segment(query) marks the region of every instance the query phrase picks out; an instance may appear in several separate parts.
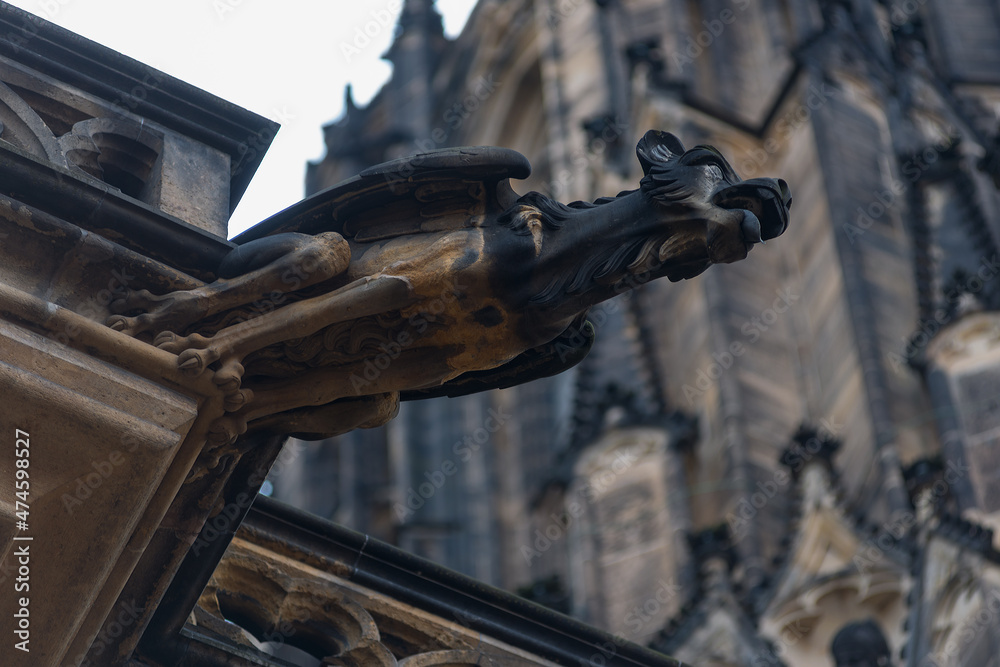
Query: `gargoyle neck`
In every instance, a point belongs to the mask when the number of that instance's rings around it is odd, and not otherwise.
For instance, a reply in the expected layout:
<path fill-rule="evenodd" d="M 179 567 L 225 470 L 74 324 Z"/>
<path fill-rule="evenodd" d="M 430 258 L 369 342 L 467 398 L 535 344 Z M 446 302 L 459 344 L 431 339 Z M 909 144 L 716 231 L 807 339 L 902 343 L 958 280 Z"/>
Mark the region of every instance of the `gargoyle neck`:
<path fill-rule="evenodd" d="M 634 287 L 629 268 L 643 252 L 649 252 L 650 243 L 657 246 L 671 234 L 656 214 L 656 206 L 642 191 L 634 191 L 592 208 L 579 209 L 557 229 L 547 229 L 539 259 L 540 272 L 533 283 L 535 292 L 531 298 L 533 304 L 557 310 L 562 315 L 569 316 Z"/>

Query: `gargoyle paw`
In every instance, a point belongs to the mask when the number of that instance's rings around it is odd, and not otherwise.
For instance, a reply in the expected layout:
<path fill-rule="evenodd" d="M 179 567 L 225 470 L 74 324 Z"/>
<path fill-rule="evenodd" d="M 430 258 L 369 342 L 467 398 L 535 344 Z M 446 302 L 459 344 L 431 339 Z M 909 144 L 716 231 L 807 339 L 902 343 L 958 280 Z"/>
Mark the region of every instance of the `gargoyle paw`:
<path fill-rule="evenodd" d="M 181 331 L 205 315 L 208 310 L 208 300 L 199 290 L 186 290 L 176 291 L 163 295 L 156 295 L 144 289 L 128 292 L 124 297 L 113 301 L 108 308 L 117 315 L 135 314 L 136 323 L 130 327 L 137 333 L 148 330 L 161 331 L 167 330 Z"/>
<path fill-rule="evenodd" d="M 111 311 L 119 314 L 131 311 L 140 310 L 150 311 L 166 301 L 170 301 L 171 295 L 158 296 L 145 289 L 140 290 L 127 290 L 124 297 L 112 301 L 109 307 Z"/>

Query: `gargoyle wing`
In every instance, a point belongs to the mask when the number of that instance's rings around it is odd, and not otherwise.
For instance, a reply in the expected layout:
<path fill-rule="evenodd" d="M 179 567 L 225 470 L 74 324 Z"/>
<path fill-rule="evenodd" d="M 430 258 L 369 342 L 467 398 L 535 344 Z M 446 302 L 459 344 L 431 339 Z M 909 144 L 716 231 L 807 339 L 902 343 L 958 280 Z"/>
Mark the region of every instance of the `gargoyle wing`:
<path fill-rule="evenodd" d="M 465 373 L 437 387 L 401 392 L 400 400 L 414 400 L 444 396 L 456 397 L 493 389 L 502 389 L 558 374 L 576 365 L 588 354 L 595 340 L 595 329 L 584 315 L 576 320 L 559 336 L 550 342 L 524 352 L 505 364 L 493 369 Z"/>
<path fill-rule="evenodd" d="M 436 151 L 395 160 L 374 166 L 349 179 L 309 197 L 260 223 L 233 239 L 238 244 L 279 233 L 292 232 L 314 234 L 335 230 L 348 240 L 367 242 L 400 236 L 488 225 L 504 210 L 513 204 L 518 195 L 510 188 L 508 178 L 525 179 L 530 173 L 530 163 L 517 151 L 494 147 L 464 147 Z"/>

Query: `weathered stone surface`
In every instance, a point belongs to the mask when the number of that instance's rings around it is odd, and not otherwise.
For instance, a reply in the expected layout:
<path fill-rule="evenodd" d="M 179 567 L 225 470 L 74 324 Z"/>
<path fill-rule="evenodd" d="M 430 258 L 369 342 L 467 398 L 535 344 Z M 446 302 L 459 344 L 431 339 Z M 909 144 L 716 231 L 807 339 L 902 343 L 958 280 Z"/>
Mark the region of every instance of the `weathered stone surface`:
<path fill-rule="evenodd" d="M 233 543 L 199 601 L 197 626 L 209 631 L 230 634 L 235 641 L 252 646 L 246 634 L 234 632 L 233 620 L 244 628 L 256 628 L 257 641 L 269 641 L 277 648 L 285 645 L 308 649 L 311 655 L 322 656 L 328 664 L 346 667 L 367 667 L 371 665 L 422 667 L 436 665 L 552 665 L 556 664 L 470 630 L 457 619 L 443 618 L 399 602 L 345 579 L 338 573 L 306 565 L 257 545 L 243 537 Z"/>
<path fill-rule="evenodd" d="M 3 430 L 13 441 L 4 449 L 0 487 L 4 500 L 3 571 L 18 571 L 18 549 L 27 546 L 31 555 L 25 597 L 30 598 L 31 665 L 60 664 L 78 632 L 96 632 L 96 627 L 82 628 L 87 615 L 110 611 L 94 607 L 102 590 L 120 590 L 128 573 L 117 566 L 130 563 L 135 556 L 124 551 L 197 414 L 196 401 L 12 324 L 0 321 L 0 389 L 4 397 Z M 15 468 L 13 440 L 17 431 L 28 435 L 30 500 L 16 509 L 30 507 L 25 530 L 15 528 Z M 4 608 L 5 618 L 12 618 L 15 609 Z M 14 541 L 27 535 L 32 541 Z"/>
<path fill-rule="evenodd" d="M 961 481 L 972 489 L 981 519 L 995 527 L 1000 525 L 1000 500 L 996 491 L 1000 475 L 1000 462 L 997 445 L 1000 440 L 1000 400 L 997 395 L 1000 384 L 1000 321 L 994 313 L 975 313 L 967 316 L 943 330 L 927 349 L 927 355 L 932 371 L 946 389 L 944 399 L 949 401 L 951 424 L 956 428 L 947 435 L 953 448 L 951 454 L 961 462 L 961 470 L 968 470 L 968 478 Z"/>
<path fill-rule="evenodd" d="M 569 540 L 569 549 L 579 554 L 584 566 L 569 583 L 574 591 L 580 591 L 579 599 L 592 601 L 592 609 L 574 611 L 617 634 L 644 643 L 653 637 L 668 619 L 677 613 L 682 602 L 682 587 L 676 578 L 673 518 L 668 510 L 669 467 L 672 463 L 668 440 L 663 430 L 632 428 L 610 433 L 586 452 L 576 464 L 574 481 L 568 489 L 562 514 L 548 515 L 538 528 L 547 540 Z"/>
<path fill-rule="evenodd" d="M 163 211 L 223 238 L 227 237 L 229 211 L 230 185 L 227 173 L 231 158 L 221 151 L 176 134 L 167 134 L 164 139 L 162 156 L 156 170 L 155 193 L 150 196 Z"/>
<path fill-rule="evenodd" d="M 0 454 L 0 508 L 4 633 L 10 639 L 17 610 L 27 608 L 30 653 L 4 646 L 4 664 L 47 665 L 81 664 L 90 650 L 94 664 L 120 664 L 131 651 L 157 605 L 156 583 L 173 575 L 172 551 L 189 548 L 192 538 L 176 523 L 168 527 L 166 545 L 152 541 L 173 504 L 183 505 L 185 514 L 199 529 L 210 509 L 185 496 L 184 481 L 202 474 L 195 465 L 205 446 L 205 417 L 221 409 L 221 394 L 212 382 L 193 381 L 177 371 L 176 357 L 104 327 L 110 304 L 135 286 L 165 290 L 195 288 L 231 246 L 225 239 L 225 219 L 246 184 L 229 169 L 240 139 L 271 123 L 231 107 L 180 82 L 11 7 L 0 7 L 0 172 L 0 396 L 0 424 L 8 441 Z M 185 189 L 194 208 L 185 210 L 169 204 L 181 194 L 161 188 L 161 176 Z M 26 567 L 22 583 L 10 577 Z"/>

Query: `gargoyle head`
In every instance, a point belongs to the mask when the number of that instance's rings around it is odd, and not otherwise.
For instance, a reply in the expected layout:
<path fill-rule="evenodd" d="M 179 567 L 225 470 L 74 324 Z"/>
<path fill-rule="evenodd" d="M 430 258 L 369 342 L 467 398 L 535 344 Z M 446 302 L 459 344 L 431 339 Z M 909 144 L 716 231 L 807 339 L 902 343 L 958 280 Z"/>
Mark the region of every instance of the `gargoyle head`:
<path fill-rule="evenodd" d="M 704 234 L 675 234 L 666 239 L 657 252 L 659 261 L 675 265 L 666 272 L 672 281 L 697 275 L 711 263 L 726 263 L 743 259 L 753 245 L 779 236 L 787 229 L 791 197 L 787 184 L 781 179 L 757 178 L 744 181 L 735 172 L 719 151 L 709 146 L 698 146 L 686 151 L 678 138 L 669 133 L 654 130 L 647 132 L 637 146 L 637 154 L 644 172 L 639 189 L 663 209 L 665 219 L 676 222 L 678 208 L 686 209 L 707 224 Z"/>
<path fill-rule="evenodd" d="M 537 192 L 528 193 L 498 218 L 499 224 L 513 230 L 515 234 L 532 236 L 539 262 L 530 282 L 524 282 L 531 303 L 551 308 L 558 303 L 566 305 L 559 314 L 599 302 L 647 280 L 664 276 L 673 281 L 694 277 L 712 264 L 734 262 L 745 258 L 753 245 L 778 236 L 787 228 L 791 198 L 786 182 L 765 177 L 742 181 L 721 154 L 712 147 L 698 146 L 688 152 L 674 135 L 656 130 L 647 132 L 636 148 L 644 174 L 638 190 L 620 193 L 617 197 L 565 205 Z"/>

